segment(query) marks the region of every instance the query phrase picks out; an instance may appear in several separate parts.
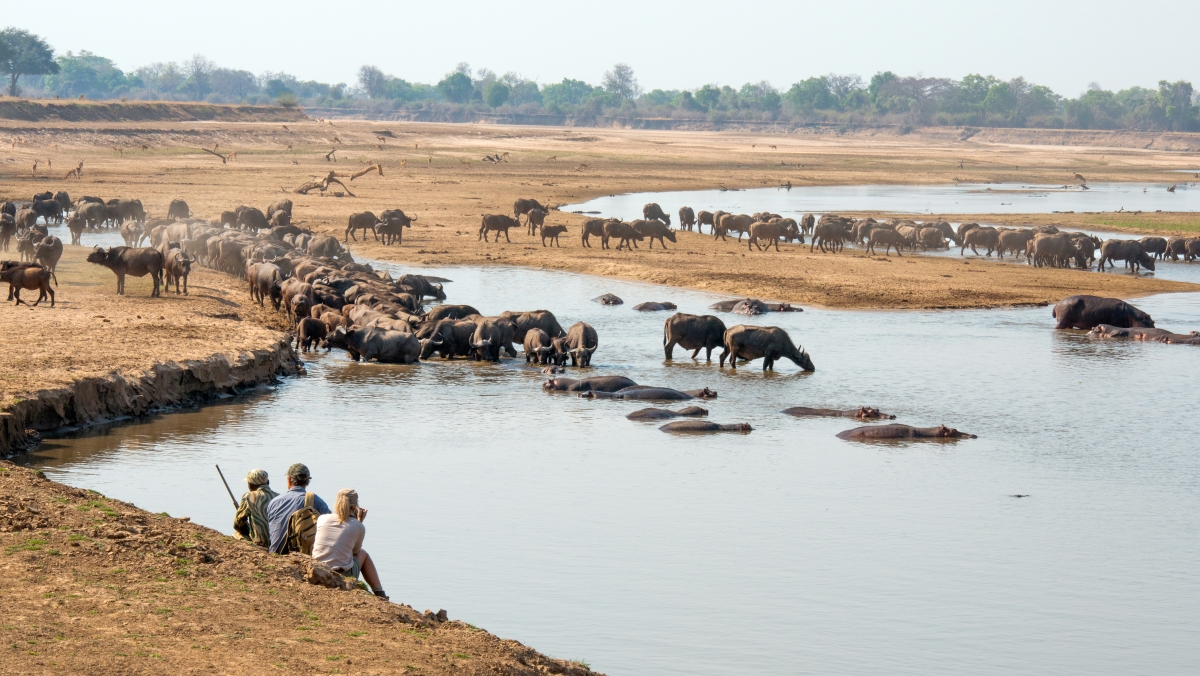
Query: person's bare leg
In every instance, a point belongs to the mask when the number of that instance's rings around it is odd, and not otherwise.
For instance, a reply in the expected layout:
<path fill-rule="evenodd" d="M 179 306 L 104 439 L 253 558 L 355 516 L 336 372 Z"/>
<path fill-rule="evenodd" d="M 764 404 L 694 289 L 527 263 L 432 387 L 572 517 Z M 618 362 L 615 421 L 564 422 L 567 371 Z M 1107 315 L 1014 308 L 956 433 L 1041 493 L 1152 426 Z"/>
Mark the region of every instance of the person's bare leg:
<path fill-rule="evenodd" d="M 373 592 L 379 596 L 385 596 L 375 567 L 372 560 L 366 550 L 360 550 L 356 557 L 364 580 Z"/>

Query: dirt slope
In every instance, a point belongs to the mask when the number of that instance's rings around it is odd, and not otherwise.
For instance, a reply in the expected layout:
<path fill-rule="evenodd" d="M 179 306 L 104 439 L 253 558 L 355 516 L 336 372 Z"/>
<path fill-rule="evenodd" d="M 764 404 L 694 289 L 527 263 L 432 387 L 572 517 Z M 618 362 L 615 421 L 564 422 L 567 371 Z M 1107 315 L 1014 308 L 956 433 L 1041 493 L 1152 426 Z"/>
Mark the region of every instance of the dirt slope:
<path fill-rule="evenodd" d="M 593 673 L 581 664 L 549 658 L 517 642 L 503 639 L 465 623 L 378 599 L 364 591 L 341 591 L 306 583 L 303 557 L 280 557 L 185 520 L 147 512 L 96 493 L 48 481 L 29 469 L 0 461 L 0 591 L 5 615 L 0 631 L 5 649 L 0 674 L 149 674 L 178 673 L 261 674 L 278 670 L 290 673 L 583 675 Z"/>

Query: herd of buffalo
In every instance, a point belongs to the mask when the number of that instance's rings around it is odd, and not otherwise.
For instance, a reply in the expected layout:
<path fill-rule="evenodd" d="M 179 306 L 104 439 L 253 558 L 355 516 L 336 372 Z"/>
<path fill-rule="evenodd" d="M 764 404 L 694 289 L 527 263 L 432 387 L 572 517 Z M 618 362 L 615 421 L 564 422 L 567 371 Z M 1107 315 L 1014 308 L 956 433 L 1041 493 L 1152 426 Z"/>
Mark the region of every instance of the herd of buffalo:
<path fill-rule="evenodd" d="M 678 230 L 702 232 L 707 224 L 714 239 L 726 240 L 733 234 L 739 243 L 745 235 L 748 249 L 779 251 L 779 241 L 808 243 L 810 252 L 841 252 L 847 243 L 862 246 L 868 254 L 876 254 L 881 247 L 886 257 L 892 252 L 947 249 L 957 245 L 962 256 L 969 247 L 975 255 L 1004 259 L 1005 255 L 1022 256 L 1032 266 L 1091 268 L 1094 264 L 1099 272 L 1118 261 L 1133 272 L 1155 269 L 1155 260 L 1164 259 L 1192 261 L 1200 257 L 1200 237 L 1146 237 L 1136 240 L 1101 239 L 1086 233 L 1061 231 L 1052 225 L 1033 228 L 992 227 L 975 223 L 961 223 L 956 227 L 945 221 L 918 222 L 905 219 L 878 221 L 870 217 L 858 219 L 830 214 L 804 214 L 799 220 L 768 212 L 737 214 L 720 211 L 696 211 L 686 205 L 678 210 Z M 590 248 L 592 236 L 600 239 L 601 247 L 631 250 L 648 239 L 651 250 L 656 240 L 665 249 L 666 241 L 677 242 L 670 215 L 655 202 L 643 206 L 643 218 L 627 222 L 614 218 L 587 218 L 581 226 L 581 246 Z M 478 238 L 486 240 L 493 231 L 497 242 L 502 231 L 508 240 L 508 229 L 522 227 L 522 216 L 529 235 L 541 234 L 543 246 L 558 244 L 559 236 L 567 232 L 567 226 L 543 224 L 551 208 L 531 199 L 519 199 L 514 205 L 514 215 L 484 214 Z"/>
<path fill-rule="evenodd" d="M 154 297 L 173 283 L 177 294 L 187 294 L 187 280 L 193 264 L 245 278 L 250 300 L 286 313 L 299 350 L 342 348 L 354 359 L 409 364 L 439 356 L 447 361 L 458 357 L 495 362 L 517 356 L 520 345 L 527 365 L 558 375 L 566 366 L 589 367 L 599 344 L 596 329 L 581 321 L 564 330 L 550 310 L 510 311 L 487 317 L 470 305 L 445 304 L 444 279 L 410 274 L 398 277 L 355 260 L 342 244 L 369 232 L 386 244 L 398 243 L 415 218 L 398 209 L 351 214 L 343 242 L 293 224 L 293 201 L 284 198 L 262 210 L 245 205 L 222 213 L 219 223 L 195 218 L 183 200 L 172 200 L 165 218 L 148 218 L 140 200 L 107 200 L 45 192 L 29 203 L 0 203 L 0 250 L 6 251 L 15 237 L 21 261 L 3 261 L 0 278 L 10 284 L 10 299 L 22 304 L 21 290 L 37 290 L 54 305 L 55 270 L 64 245 L 47 227 L 65 223 L 76 246 L 87 229 L 118 228 L 126 246 L 94 247 L 86 260 L 113 270 L 122 295 L 126 276 L 152 276 Z M 804 215 L 799 221 L 768 213 L 745 215 L 679 209 L 681 230 L 710 226 L 713 238 L 748 235 L 748 245 L 762 249 L 811 236 L 810 250 L 838 252 L 849 242 L 867 246 L 868 252 L 955 246 L 986 255 L 1024 254 L 1031 265 L 1088 267 L 1121 260 L 1134 269 L 1153 268 L 1155 258 L 1200 258 L 1200 239 L 1146 237 L 1139 241 L 1099 240 L 1093 236 L 1048 228 L 1012 229 L 941 222 L 925 223 Z M 676 345 L 690 351 L 692 360 L 720 348 L 719 365 L 762 359 L 764 372 L 786 358 L 805 371 L 816 370 L 811 358 L 781 327 L 741 325 L 729 327 L 717 316 L 677 313 L 665 320 L 663 339 L 665 358 L 671 361 Z M 1178 334 L 1156 328 L 1148 314 L 1119 299 L 1075 295 L 1058 303 L 1053 312 L 1059 329 L 1083 329 L 1100 338 L 1128 338 L 1200 345 L 1200 333 Z M 710 389 L 688 391 L 641 385 L 619 375 L 576 379 L 554 376 L 543 384 L 544 390 L 574 392 L 588 398 L 663 402 L 716 398 Z M 640 220 L 589 219 L 583 224 L 582 246 L 597 236 L 603 248 L 633 248 L 640 241 L 676 242 L 670 216 L 656 204 L 647 204 Z M 550 209 L 533 200 L 517 200 L 513 215 L 484 215 L 479 239 L 523 225 L 554 245 L 567 228 L 543 223 Z M 750 431 L 748 423 L 721 424 L 695 419 L 707 415 L 706 409 L 692 406 L 683 409 L 647 408 L 628 414 L 634 420 L 688 419 L 665 423 L 661 429 L 671 432 Z M 847 439 L 948 438 L 974 437 L 948 427 L 922 428 L 890 423 L 856 428 L 837 435 Z M 895 419 L 868 406 L 850 410 L 793 408 L 783 412 L 795 416 L 847 417 L 862 421 Z M 801 309 L 744 298 L 715 304 L 713 308 L 744 315 Z M 671 303 L 644 303 L 634 308 L 645 312 L 676 308 Z M 623 301 L 607 293 L 596 301 L 613 306 Z"/>

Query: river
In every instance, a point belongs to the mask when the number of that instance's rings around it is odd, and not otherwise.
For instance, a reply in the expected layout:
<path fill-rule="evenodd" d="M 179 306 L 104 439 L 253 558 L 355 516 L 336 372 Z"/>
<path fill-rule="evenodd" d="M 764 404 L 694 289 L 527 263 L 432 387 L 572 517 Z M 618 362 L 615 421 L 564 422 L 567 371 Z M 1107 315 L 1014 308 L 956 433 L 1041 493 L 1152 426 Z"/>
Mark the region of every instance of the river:
<path fill-rule="evenodd" d="M 733 191 L 711 190 L 633 193 L 605 196 L 575 205 L 559 207 L 564 211 L 580 211 L 628 220 L 642 217 L 642 206 L 648 202 L 656 202 L 673 215 L 679 206 L 688 205 L 696 211 L 720 209 L 732 213 L 750 213 L 766 211 L 792 217 L 798 214 L 855 211 L 925 214 L 968 214 L 1080 212 L 1153 211 L 1200 212 L 1200 187 L 1180 181 L 1173 192 L 1168 192 L 1168 183 L 1089 183 L 1087 191 L 1076 185 L 978 184 L 796 186 L 789 189 L 772 187 Z"/>
<path fill-rule="evenodd" d="M 231 479 L 263 466 L 279 488 L 288 463 L 308 463 L 315 491 L 330 500 L 340 487 L 354 487 L 369 510 L 367 542 L 390 596 L 420 609 L 436 609 L 561 658 L 584 659 L 609 674 L 850 673 L 857 674 L 1196 673 L 1200 666 L 1196 608 L 1200 603 L 1200 465 L 1193 430 L 1200 347 L 1093 340 L 1078 332 L 1054 332 L 1049 307 L 969 311 L 821 311 L 768 315 L 743 321 L 782 326 L 811 353 L 817 371 L 806 375 L 787 360 L 765 375 L 757 362 L 736 371 L 661 353 L 663 314 L 632 311 L 640 301 L 672 301 L 684 312 L 702 314 L 718 295 L 537 269 L 461 267 L 420 271 L 450 278 L 450 302 L 467 302 L 488 313 L 549 307 L 564 325 L 584 320 L 596 327 L 601 339 L 590 374 L 626 374 L 641 383 L 717 390 L 709 420 L 752 424 L 750 434 L 680 437 L 623 418 L 639 404 L 541 392 L 544 376 L 514 359 L 499 365 L 434 360 L 414 367 L 350 363 L 342 352 L 306 357 L 308 375 L 226 403 L 46 441 L 29 460 L 53 478 L 229 532 L 233 509 L 212 466 L 218 462 Z M 860 444 L 835 438 L 850 422 L 779 415 L 786 406 L 850 407 L 876 405 L 913 425 L 947 424 L 979 435 L 974 441 Z M 1200 294 L 1171 294 L 1137 300 L 1162 328 L 1200 329 Z M 1159 273 L 1191 277 L 1199 265 L 1161 264 Z M 589 300 L 608 291 L 625 298 L 624 306 L 604 307 Z"/>

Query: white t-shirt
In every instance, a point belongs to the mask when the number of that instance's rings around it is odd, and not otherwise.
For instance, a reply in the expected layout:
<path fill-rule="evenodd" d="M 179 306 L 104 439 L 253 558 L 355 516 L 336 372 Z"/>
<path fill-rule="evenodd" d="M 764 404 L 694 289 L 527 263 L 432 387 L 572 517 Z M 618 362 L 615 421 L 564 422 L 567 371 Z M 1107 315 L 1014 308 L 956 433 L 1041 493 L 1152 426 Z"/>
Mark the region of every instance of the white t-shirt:
<path fill-rule="evenodd" d="M 350 570 L 356 553 L 360 550 L 365 536 L 365 527 L 358 519 L 351 517 L 344 522 L 339 522 L 336 514 L 326 514 L 318 517 L 316 534 L 311 558 L 335 569 Z"/>

